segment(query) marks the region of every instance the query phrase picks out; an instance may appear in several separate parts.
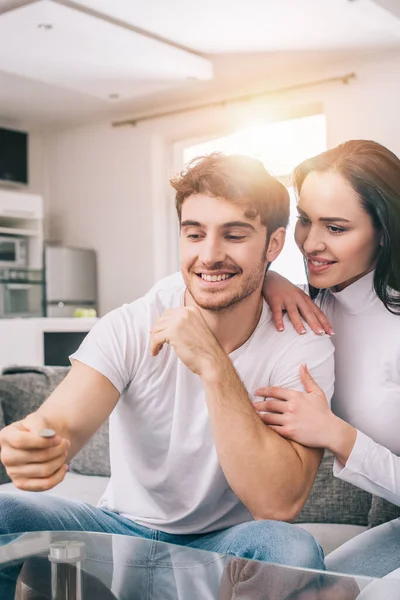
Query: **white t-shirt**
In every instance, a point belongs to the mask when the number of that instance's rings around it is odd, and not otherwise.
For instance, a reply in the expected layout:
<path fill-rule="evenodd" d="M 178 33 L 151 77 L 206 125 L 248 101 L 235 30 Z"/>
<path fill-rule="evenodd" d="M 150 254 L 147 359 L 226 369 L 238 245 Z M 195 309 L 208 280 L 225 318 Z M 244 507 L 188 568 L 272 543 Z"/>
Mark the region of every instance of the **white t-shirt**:
<path fill-rule="evenodd" d="M 330 321 L 336 334 L 332 338 L 335 348 L 335 389 L 332 401 L 332 411 L 359 430 L 355 444 L 345 467 L 335 460 L 334 475 L 400 506 L 400 315 L 394 315 L 385 308 L 373 289 L 373 271 L 340 292 L 333 293 L 328 290 L 323 301 L 318 302 Z"/>
<path fill-rule="evenodd" d="M 94 368 L 107 377 L 122 395 L 110 417 L 110 444 L 111 478 L 100 504 L 145 526 L 176 534 L 204 533 L 232 526 L 253 519 L 248 510 L 238 499 L 229 486 L 219 463 L 213 439 L 202 381 L 178 359 L 172 347 L 166 344 L 156 358 L 150 352 L 150 328 L 165 309 L 183 306 L 185 285 L 179 273 L 161 281 L 143 297 L 108 314 L 98 322 L 72 357 Z M 300 364 L 305 362 L 328 398 L 332 396 L 334 379 L 333 346 L 328 336 L 316 336 L 310 330 L 302 337 L 288 324 L 284 333 L 276 332 L 268 306 L 264 303 L 259 323 L 250 338 L 239 348 L 229 355 L 253 401 L 255 389 L 266 384 L 303 389 L 299 377 Z"/>

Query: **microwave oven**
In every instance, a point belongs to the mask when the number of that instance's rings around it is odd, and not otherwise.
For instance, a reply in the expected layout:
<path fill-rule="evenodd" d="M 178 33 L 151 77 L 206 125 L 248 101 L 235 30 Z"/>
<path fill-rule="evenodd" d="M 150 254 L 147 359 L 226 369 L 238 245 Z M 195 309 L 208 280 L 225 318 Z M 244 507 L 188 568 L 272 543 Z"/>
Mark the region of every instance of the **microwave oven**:
<path fill-rule="evenodd" d="M 26 267 L 28 259 L 27 240 L 23 237 L 0 235 L 0 267 Z"/>

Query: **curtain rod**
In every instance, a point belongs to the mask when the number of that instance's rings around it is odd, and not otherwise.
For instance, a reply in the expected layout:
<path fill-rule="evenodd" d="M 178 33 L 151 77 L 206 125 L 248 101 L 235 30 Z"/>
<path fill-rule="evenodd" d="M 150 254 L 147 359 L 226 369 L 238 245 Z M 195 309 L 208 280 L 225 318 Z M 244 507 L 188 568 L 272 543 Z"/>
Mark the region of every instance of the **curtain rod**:
<path fill-rule="evenodd" d="M 341 76 L 336 76 L 319 80 L 288 86 L 256 93 L 233 97 L 229 97 L 225 99 L 205 103 L 166 111 L 139 116 L 135 118 L 112 122 L 112 127 L 134 126 L 141 122 L 170 116 L 199 110 L 209 108 L 223 106 L 227 104 L 244 102 L 272 95 L 285 93 L 328 83 L 341 82 L 344 84 L 348 84 L 350 80 L 356 78 L 356 73 L 352 72 Z"/>

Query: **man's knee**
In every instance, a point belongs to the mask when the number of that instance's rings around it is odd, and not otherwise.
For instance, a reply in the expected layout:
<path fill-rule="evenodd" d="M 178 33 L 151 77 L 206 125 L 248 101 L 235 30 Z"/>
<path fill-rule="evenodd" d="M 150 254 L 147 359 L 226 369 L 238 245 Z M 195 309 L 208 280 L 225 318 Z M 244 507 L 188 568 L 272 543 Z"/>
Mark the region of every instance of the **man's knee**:
<path fill-rule="evenodd" d="M 4 535 L 46 529 L 46 524 L 45 509 L 38 501 L 37 494 L 19 493 L 0 493 L 0 533 Z"/>
<path fill-rule="evenodd" d="M 229 553 L 253 559 L 306 568 L 321 569 L 325 568 L 322 549 L 311 534 L 298 526 L 278 521 L 262 520 L 249 522 L 233 528 L 235 535 L 230 544 Z"/>

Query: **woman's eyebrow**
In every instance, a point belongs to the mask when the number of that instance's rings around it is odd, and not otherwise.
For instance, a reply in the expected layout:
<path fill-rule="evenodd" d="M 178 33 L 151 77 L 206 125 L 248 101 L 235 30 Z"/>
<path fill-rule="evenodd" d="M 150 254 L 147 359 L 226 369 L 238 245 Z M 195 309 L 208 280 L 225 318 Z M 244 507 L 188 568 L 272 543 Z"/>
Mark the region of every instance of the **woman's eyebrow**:
<path fill-rule="evenodd" d="M 333 221 L 338 222 L 342 222 L 349 223 L 351 222 L 347 219 L 340 217 L 321 217 L 320 216 L 319 221 L 324 222 L 331 222 Z"/>
<path fill-rule="evenodd" d="M 342 217 L 320 217 L 318 220 L 321 222 L 333 222 L 331 221 L 350 223 L 351 221 Z M 307 213 L 298 206 L 297 205 L 297 209 L 300 214 L 308 217 Z"/>

